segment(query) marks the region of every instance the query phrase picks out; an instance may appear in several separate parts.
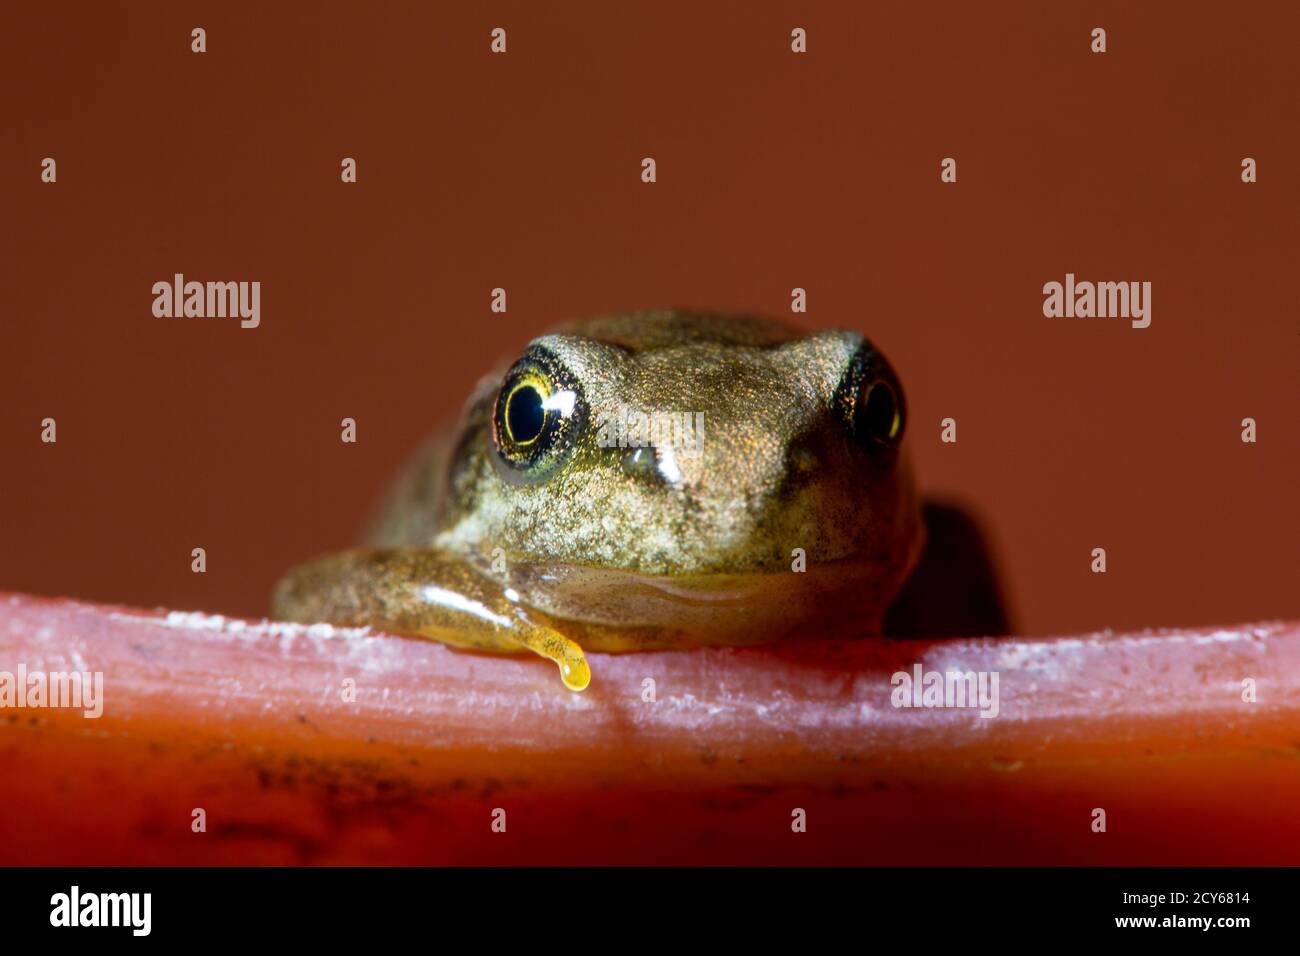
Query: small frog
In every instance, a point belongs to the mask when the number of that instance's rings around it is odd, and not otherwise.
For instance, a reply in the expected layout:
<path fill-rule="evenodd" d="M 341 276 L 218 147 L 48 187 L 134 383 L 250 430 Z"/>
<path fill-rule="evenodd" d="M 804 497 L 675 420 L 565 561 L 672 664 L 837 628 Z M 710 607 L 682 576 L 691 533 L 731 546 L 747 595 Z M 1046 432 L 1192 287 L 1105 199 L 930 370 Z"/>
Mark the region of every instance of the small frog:
<path fill-rule="evenodd" d="M 415 457 L 381 511 L 368 548 L 329 555 L 294 568 L 276 588 L 275 613 L 285 619 L 371 626 L 489 652 L 531 651 L 556 663 L 567 688 L 582 691 L 591 679 L 583 649 L 618 652 L 878 634 L 884 613 L 918 558 L 924 534 L 920 510 L 902 443 L 907 423 L 903 389 L 886 358 L 856 331 L 808 333 L 764 319 L 672 310 L 609 315 L 578 321 L 531 342 L 507 372 L 485 378 L 470 397 L 454 437 L 430 441 Z"/>

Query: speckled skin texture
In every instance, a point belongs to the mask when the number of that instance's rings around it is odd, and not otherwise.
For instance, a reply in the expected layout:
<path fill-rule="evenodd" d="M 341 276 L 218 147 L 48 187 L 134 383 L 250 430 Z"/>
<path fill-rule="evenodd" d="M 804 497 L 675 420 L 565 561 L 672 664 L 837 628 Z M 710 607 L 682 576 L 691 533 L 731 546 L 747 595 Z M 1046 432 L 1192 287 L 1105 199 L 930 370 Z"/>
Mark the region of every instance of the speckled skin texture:
<path fill-rule="evenodd" d="M 902 389 L 885 359 L 857 332 L 802 333 L 784 324 L 756 318 L 662 311 L 602 316 L 573 323 L 532 342 L 510 372 L 485 378 L 470 397 L 454 440 L 428 443 L 398 482 L 376 525 L 372 549 L 328 557 L 293 571 L 277 592 L 277 611 L 284 617 L 373 624 L 486 649 L 516 651 L 519 626 L 558 631 L 592 649 L 625 650 L 871 633 L 919 554 L 922 532 L 911 474 L 899 441 L 869 442 L 853 430 L 862 381 L 888 381 L 903 415 Z M 573 412 L 556 418 L 553 447 L 534 461 L 512 462 L 501 407 L 512 381 L 536 373 L 557 393 L 572 394 Z M 600 424 L 623 409 L 649 416 L 685 413 L 704 424 L 697 454 L 669 453 L 603 446 Z M 806 559 L 806 571 L 793 571 L 798 548 Z"/>

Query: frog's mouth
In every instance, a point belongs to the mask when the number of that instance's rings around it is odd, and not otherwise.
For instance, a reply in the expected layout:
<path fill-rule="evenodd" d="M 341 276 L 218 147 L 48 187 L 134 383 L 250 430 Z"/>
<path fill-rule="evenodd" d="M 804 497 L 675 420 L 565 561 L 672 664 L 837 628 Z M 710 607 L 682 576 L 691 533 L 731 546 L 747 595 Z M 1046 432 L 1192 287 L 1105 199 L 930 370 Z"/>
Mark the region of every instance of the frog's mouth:
<path fill-rule="evenodd" d="M 552 563 L 511 566 L 508 584 L 521 603 L 543 612 L 585 649 L 597 651 L 626 651 L 714 644 L 750 644 L 790 638 L 855 637 L 879 633 L 882 615 L 910 569 L 910 562 L 883 555 L 879 559 L 857 558 L 777 573 L 723 574 L 656 576 L 618 570 Z"/>

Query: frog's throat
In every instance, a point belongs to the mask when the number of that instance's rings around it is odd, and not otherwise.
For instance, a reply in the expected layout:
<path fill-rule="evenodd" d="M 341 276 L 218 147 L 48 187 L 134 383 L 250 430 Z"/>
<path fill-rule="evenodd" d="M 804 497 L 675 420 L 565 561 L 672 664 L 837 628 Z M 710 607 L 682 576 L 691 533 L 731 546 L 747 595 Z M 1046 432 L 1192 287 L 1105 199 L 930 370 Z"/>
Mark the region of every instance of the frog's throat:
<path fill-rule="evenodd" d="M 606 638 L 616 629 L 643 634 L 672 631 L 693 635 L 696 642 L 707 644 L 742 644 L 794 634 L 809 636 L 878 633 L 882 615 L 895 595 L 910 564 L 891 556 L 879 561 L 857 560 L 809 566 L 806 571 L 760 574 L 723 574 L 688 576 L 648 576 L 624 571 L 556 564 L 512 564 L 499 584 L 537 619 L 581 641 L 590 650 L 635 649 Z"/>

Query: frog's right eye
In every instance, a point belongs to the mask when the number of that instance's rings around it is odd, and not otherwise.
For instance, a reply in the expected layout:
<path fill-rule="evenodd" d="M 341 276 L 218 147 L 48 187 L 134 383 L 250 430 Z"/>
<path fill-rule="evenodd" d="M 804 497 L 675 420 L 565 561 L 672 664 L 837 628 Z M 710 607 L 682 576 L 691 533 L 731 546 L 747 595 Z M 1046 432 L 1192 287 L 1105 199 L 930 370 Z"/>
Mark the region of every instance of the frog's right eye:
<path fill-rule="evenodd" d="M 579 388 L 565 368 L 546 350 L 532 349 L 512 367 L 505 377 L 494 406 L 492 439 L 501 473 L 510 480 L 540 480 L 550 474 L 572 447 L 580 426 L 584 408 Z"/>
<path fill-rule="evenodd" d="M 897 377 L 886 359 L 865 340 L 849 361 L 836 392 L 836 405 L 848 429 L 862 446 L 873 452 L 887 454 L 896 449 L 902 439 L 906 421 L 905 403 Z"/>

